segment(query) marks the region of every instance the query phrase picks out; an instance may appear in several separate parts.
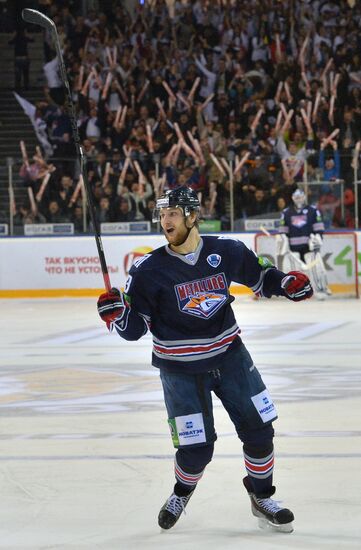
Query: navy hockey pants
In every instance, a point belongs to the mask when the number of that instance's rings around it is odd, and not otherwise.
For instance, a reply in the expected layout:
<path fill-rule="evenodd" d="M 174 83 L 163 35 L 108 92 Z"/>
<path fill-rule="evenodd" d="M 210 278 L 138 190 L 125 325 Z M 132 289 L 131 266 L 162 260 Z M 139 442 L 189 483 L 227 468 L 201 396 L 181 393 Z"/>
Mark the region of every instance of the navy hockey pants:
<path fill-rule="evenodd" d="M 238 435 L 242 442 L 247 436 L 247 432 L 257 430 L 269 425 L 278 417 L 271 398 L 266 387 L 245 346 L 241 345 L 221 358 L 222 364 L 219 369 L 197 375 L 168 373 L 162 369 L 160 374 L 163 386 L 164 395 L 174 446 L 178 448 L 185 446 L 194 445 L 199 446 L 213 442 L 217 439 L 214 423 L 211 391 L 220 399 L 234 425 Z"/>
<path fill-rule="evenodd" d="M 261 492 L 265 483 L 268 487 L 271 481 L 271 471 L 267 472 L 267 466 L 264 466 L 265 475 L 256 470 L 261 470 L 271 455 L 273 464 L 273 439 L 272 421 L 277 418 L 276 409 L 257 369 L 255 366 L 250 355 L 243 343 L 238 347 L 225 354 L 220 361 L 220 368 L 197 375 L 172 373 L 161 370 L 161 376 L 168 418 L 174 446 L 177 448 L 176 466 L 189 472 L 190 458 L 193 463 L 192 472 L 201 471 L 211 459 L 213 444 L 217 438 L 213 417 L 212 391 L 220 399 L 235 427 L 237 434 L 244 444 L 244 450 L 249 459 L 254 459 L 254 472 L 248 471 L 248 475 L 251 474 L 256 487 Z M 196 452 L 199 447 L 209 447 L 210 452 Z M 252 460 L 247 461 L 252 471 Z M 182 450 L 187 451 L 187 459 Z"/>

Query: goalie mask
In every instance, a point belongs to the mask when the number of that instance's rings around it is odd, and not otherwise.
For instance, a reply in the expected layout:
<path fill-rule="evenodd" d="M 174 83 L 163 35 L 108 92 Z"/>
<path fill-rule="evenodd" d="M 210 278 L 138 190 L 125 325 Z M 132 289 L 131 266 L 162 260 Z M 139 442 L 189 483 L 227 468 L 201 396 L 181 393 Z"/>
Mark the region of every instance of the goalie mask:
<path fill-rule="evenodd" d="M 156 201 L 156 206 L 153 212 L 153 222 L 160 222 L 160 212 L 162 208 L 181 208 L 185 217 L 187 217 L 193 212 L 200 212 L 200 203 L 197 194 L 190 188 L 183 186 L 170 190 L 169 190 Z"/>
<path fill-rule="evenodd" d="M 297 189 L 292 195 L 292 199 L 295 205 L 298 210 L 302 209 L 306 204 L 306 197 L 305 193 L 301 190 Z"/>

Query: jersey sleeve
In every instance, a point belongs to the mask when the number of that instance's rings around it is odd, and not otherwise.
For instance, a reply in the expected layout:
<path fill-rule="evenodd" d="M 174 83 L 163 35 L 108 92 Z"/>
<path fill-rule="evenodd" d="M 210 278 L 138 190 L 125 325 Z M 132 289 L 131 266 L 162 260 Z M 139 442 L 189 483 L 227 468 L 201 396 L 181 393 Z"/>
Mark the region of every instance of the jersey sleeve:
<path fill-rule="evenodd" d="M 325 228 L 321 212 L 316 208 L 312 207 L 313 209 L 312 232 L 318 233 L 322 236 L 325 230 Z"/>
<path fill-rule="evenodd" d="M 286 296 L 281 286 L 281 282 L 286 273 L 279 270 L 266 258 L 257 255 L 247 247 L 243 242 L 239 241 L 231 247 L 229 252 L 231 268 L 231 276 L 233 281 L 244 285 L 251 289 L 257 296 L 270 298 L 272 296 Z"/>
<path fill-rule="evenodd" d="M 137 272 L 136 267 L 132 266 L 125 285 L 124 294 L 128 306 L 126 315 L 118 322 L 114 322 L 114 327 L 119 335 L 126 340 L 137 340 L 145 334 L 150 327 L 151 321 L 151 313 L 149 304 L 144 290 L 147 286 L 141 271 Z"/>

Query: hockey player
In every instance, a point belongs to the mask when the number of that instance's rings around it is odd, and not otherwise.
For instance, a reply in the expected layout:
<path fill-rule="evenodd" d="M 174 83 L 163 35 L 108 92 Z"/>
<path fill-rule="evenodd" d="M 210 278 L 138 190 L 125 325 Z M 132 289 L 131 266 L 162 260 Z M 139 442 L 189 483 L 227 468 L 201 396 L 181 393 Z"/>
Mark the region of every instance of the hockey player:
<path fill-rule="evenodd" d="M 281 216 L 279 231 L 281 239 L 278 242 L 278 252 L 284 259 L 289 261 L 289 267 L 292 269 L 305 269 L 310 271 L 312 283 L 318 299 L 323 299 L 332 292 L 328 288 L 326 272 L 320 252 L 323 242 L 323 234 L 325 229 L 321 213 L 317 208 L 306 203 L 306 195 L 302 190 L 298 189 L 292 195 L 293 205 L 284 209 Z"/>
<path fill-rule="evenodd" d="M 241 242 L 233 238 L 212 236 L 201 237 L 198 230 L 199 201 L 195 192 L 186 187 L 178 187 L 169 191 L 156 202 L 155 221 L 159 220 L 168 244 L 138 259 L 131 268 L 123 293 L 115 289 L 101 295 L 98 300 L 98 311 L 110 330 L 115 329 L 119 335 L 127 340 L 137 340 L 150 330 L 153 336 L 152 364 L 159 369 L 173 442 L 176 449 L 174 468 L 176 482 L 172 493 L 159 512 L 158 521 L 161 528 L 168 529 L 174 526 L 185 508 L 212 457 L 216 436 L 212 407 L 211 391 L 219 397 L 228 413 L 242 442 L 247 475 L 244 479 L 244 485 L 251 500 L 252 512 L 264 523 L 279 531 L 291 532 L 294 516 L 290 510 L 281 507 L 271 498 L 275 491 L 272 480 L 274 458 L 272 422 L 278 417 L 271 397 L 241 338 L 231 305 L 234 299 L 229 292 L 231 280 L 246 285 L 259 297 L 284 296 L 295 302 L 309 298 L 314 294 L 308 276 L 296 271 L 286 274 L 278 270 L 265 259 L 258 257 Z"/>

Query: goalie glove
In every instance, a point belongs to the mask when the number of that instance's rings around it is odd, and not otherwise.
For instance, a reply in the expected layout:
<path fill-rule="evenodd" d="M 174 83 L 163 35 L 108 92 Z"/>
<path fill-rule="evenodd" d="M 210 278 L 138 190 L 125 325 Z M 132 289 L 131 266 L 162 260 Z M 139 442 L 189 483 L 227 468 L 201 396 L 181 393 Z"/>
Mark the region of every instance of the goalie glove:
<path fill-rule="evenodd" d="M 308 245 L 310 251 L 312 252 L 312 251 L 316 252 L 320 251 L 321 247 L 323 243 L 322 238 L 320 234 L 315 234 L 311 233 L 309 238 Z"/>
<path fill-rule="evenodd" d="M 293 301 L 300 301 L 306 299 L 311 298 L 313 294 L 313 290 L 309 279 L 304 273 L 297 271 L 291 271 L 283 278 L 281 282 L 281 286 L 287 298 Z"/>
<path fill-rule="evenodd" d="M 111 290 L 100 295 L 98 299 L 97 306 L 98 312 L 101 318 L 106 324 L 108 329 L 111 330 L 112 328 L 112 323 L 115 321 L 120 321 L 123 317 L 125 313 L 129 308 L 128 304 L 125 302 L 123 294 L 117 288 L 112 288 Z"/>

